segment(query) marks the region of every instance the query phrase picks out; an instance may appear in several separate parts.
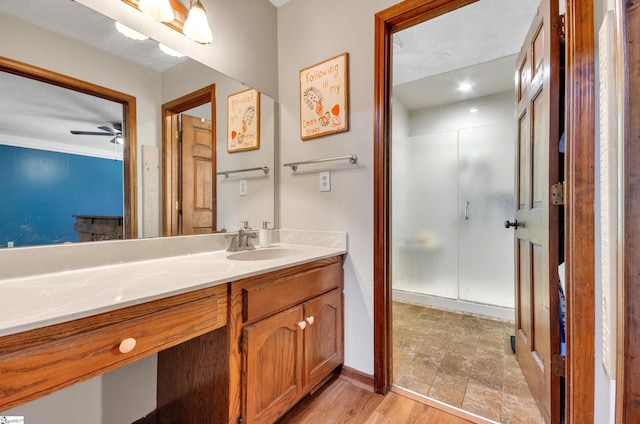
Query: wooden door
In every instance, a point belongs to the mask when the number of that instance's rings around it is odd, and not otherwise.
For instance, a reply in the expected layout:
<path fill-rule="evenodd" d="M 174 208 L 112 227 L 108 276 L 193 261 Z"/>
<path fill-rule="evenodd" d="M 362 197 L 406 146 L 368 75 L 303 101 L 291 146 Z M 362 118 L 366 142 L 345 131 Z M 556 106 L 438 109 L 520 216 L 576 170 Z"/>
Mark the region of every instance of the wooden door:
<path fill-rule="evenodd" d="M 559 173 L 560 74 L 560 40 L 553 27 L 552 20 L 558 14 L 556 2 L 542 1 L 516 63 L 516 107 L 517 129 L 516 178 L 515 280 L 516 286 L 516 355 L 527 382 L 547 423 L 558 423 L 560 415 L 560 380 L 552 371 L 551 359 L 560 351 L 558 299 L 559 225 L 559 206 L 551 205 L 551 185 L 561 180 Z"/>
<path fill-rule="evenodd" d="M 182 200 L 182 234 L 185 235 L 210 233 L 214 231 L 214 185 L 216 180 L 213 174 L 215 167 L 213 163 L 215 146 L 213 142 L 211 121 L 182 113 L 181 118 L 182 150 L 181 162 L 182 168 L 181 176 Z"/>
<path fill-rule="evenodd" d="M 296 403 L 302 393 L 303 385 L 303 330 L 297 325 L 303 321 L 303 306 L 296 306 L 243 329 L 243 338 L 245 345 L 243 351 L 243 370 L 245 377 L 243 389 L 244 424 L 253 424 L 272 423 Z"/>
<path fill-rule="evenodd" d="M 305 389 L 309 390 L 319 383 L 337 367 L 343 362 L 344 351 L 343 346 L 343 322 L 342 293 L 341 289 L 337 289 L 317 297 L 305 303 L 304 308 L 305 319 L 308 324 L 304 331 L 305 353 Z"/>

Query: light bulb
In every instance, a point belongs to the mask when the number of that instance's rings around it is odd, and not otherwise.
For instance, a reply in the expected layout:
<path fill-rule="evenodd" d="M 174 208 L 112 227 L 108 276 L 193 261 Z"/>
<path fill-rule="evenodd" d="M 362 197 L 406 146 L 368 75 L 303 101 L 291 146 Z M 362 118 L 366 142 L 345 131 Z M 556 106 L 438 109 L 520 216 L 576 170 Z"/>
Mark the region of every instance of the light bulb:
<path fill-rule="evenodd" d="M 169 0 L 140 0 L 138 4 L 138 8 L 144 13 L 156 20 L 162 22 L 170 22 L 174 20 L 174 12 Z"/>
<path fill-rule="evenodd" d="M 211 31 L 208 24 L 208 21 L 204 7 L 200 2 L 196 0 L 193 3 L 189 11 L 188 17 L 183 26 L 183 33 L 189 38 L 199 43 L 205 44 L 211 42 L 213 38 Z"/>

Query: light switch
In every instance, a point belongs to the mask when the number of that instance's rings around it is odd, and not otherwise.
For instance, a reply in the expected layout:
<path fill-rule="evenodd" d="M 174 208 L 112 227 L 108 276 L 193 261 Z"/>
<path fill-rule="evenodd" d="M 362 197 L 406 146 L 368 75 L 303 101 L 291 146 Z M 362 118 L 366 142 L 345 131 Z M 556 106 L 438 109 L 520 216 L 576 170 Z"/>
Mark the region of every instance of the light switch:
<path fill-rule="evenodd" d="M 329 170 L 324 172 L 319 172 L 320 178 L 320 191 L 323 192 L 330 192 L 331 190 L 331 179 Z"/>
<path fill-rule="evenodd" d="M 246 196 L 247 194 L 247 180 L 240 180 L 239 183 L 239 192 L 240 196 Z"/>

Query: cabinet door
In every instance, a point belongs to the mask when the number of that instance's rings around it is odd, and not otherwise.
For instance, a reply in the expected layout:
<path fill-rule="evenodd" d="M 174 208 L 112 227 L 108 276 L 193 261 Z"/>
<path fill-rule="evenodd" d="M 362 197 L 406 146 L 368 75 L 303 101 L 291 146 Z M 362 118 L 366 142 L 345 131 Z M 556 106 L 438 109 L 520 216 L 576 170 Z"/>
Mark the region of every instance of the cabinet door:
<path fill-rule="evenodd" d="M 343 362 L 344 351 L 343 346 L 343 307 L 342 292 L 339 288 L 304 303 L 306 327 L 304 331 L 305 336 L 305 390 L 311 389 Z"/>
<path fill-rule="evenodd" d="M 303 309 L 301 305 L 275 315 L 243 329 L 243 335 L 245 342 L 243 358 L 245 376 L 244 395 L 244 416 L 246 424 L 272 423 L 292 406 L 296 403 L 302 394 L 303 376 L 303 331 L 299 325 L 303 320 Z"/>

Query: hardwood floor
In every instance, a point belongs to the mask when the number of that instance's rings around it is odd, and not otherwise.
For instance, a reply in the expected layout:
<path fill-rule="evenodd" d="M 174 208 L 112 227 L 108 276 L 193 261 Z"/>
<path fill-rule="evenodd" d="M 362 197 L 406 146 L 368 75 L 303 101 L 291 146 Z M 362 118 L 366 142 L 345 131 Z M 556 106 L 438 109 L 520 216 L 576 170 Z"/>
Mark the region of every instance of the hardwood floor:
<path fill-rule="evenodd" d="M 314 393 L 306 397 L 277 423 L 282 424 L 398 424 L 425 424 L 429 423 L 446 424 L 463 424 L 471 422 L 409 398 L 392 392 L 384 396 L 375 393 L 342 377 L 338 377 L 331 380 Z"/>

